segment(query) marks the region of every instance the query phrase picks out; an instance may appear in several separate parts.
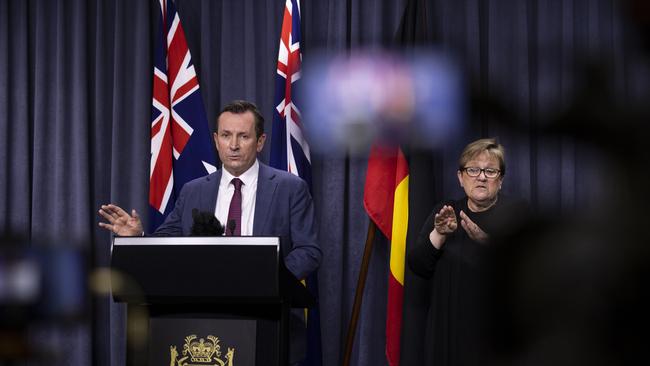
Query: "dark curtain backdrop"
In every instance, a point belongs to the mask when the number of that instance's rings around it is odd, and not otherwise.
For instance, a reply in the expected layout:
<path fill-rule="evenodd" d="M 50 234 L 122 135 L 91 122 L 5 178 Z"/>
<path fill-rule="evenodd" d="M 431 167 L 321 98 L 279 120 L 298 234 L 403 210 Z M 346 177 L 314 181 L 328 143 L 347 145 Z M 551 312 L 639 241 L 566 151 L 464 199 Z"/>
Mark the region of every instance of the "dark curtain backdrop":
<path fill-rule="evenodd" d="M 0 232 L 52 239 L 52 245 L 76 245 L 88 250 L 96 267 L 108 265 L 111 236 L 96 227 L 98 205 L 112 202 L 147 213 L 152 34 L 157 4 L 152 0 L 56 0 L 0 0 Z M 455 176 L 456 158 L 465 143 L 478 137 L 497 136 L 506 147 L 509 161 L 504 192 L 528 199 L 540 212 L 570 212 L 578 207 L 596 207 L 598 169 L 587 149 L 569 137 L 548 137 L 542 133 L 585 87 L 592 77 L 588 65 L 597 64 L 605 68 L 605 78 L 616 99 L 639 102 L 648 97 L 649 73 L 630 24 L 622 19 L 620 2 L 609 0 L 540 1 L 536 0 L 431 0 L 426 2 L 427 25 L 436 36 L 438 47 L 457 59 L 466 77 L 469 103 L 462 138 L 434 148 L 426 167 L 434 177 L 424 201 L 432 206 L 436 200 L 461 194 Z M 235 98 L 255 101 L 265 116 L 268 134 L 270 127 L 277 53 L 284 0 L 176 0 L 193 58 L 211 126 L 222 105 Z M 362 204 L 366 164 L 365 157 L 332 158 L 315 155 L 313 159 L 314 193 L 324 257 L 319 274 L 324 365 L 339 365 L 368 223 Z M 406 1 L 302 1 L 303 57 L 320 48 L 332 52 L 392 45 Z M 92 302 L 92 320 L 87 326 L 33 327 L 34 336 L 60 349 L 75 349 L 61 355 L 60 365 L 122 365 L 124 361 L 124 308 L 101 295 Z M 354 365 L 384 365 L 384 331 L 389 248 L 382 242 L 375 244 L 352 361 Z M 420 222 L 412 222 L 409 232 L 419 229 Z M 268 144 L 260 159 L 268 162 Z M 319 121 L 305 121 L 306 128 Z"/>

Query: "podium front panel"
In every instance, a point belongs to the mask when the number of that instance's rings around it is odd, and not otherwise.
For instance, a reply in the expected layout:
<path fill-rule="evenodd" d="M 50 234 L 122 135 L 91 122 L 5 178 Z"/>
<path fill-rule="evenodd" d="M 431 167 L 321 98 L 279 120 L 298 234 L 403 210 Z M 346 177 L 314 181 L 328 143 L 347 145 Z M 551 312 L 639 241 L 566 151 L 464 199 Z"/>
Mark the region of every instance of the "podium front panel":
<path fill-rule="evenodd" d="M 188 304 L 186 305 L 169 305 L 145 306 L 129 305 L 127 329 L 127 366 L 181 365 L 212 366 L 226 365 L 239 366 L 277 366 L 285 364 L 286 354 L 282 352 L 283 347 L 281 323 L 282 319 L 280 306 L 271 304 L 260 308 L 254 305 L 234 305 Z"/>
<path fill-rule="evenodd" d="M 246 319 L 183 318 L 154 317 L 150 321 L 149 365 L 219 365 L 222 361 L 224 365 L 255 366 L 256 352 L 256 320 Z"/>
<path fill-rule="evenodd" d="M 115 275 L 112 288 L 115 301 L 127 302 L 127 365 L 235 365 L 239 366 L 254 365 L 277 366 L 286 364 L 288 348 L 289 307 L 294 303 L 307 302 L 306 290 L 285 268 L 280 251 L 280 237 L 116 237 L 113 242 L 111 265 Z"/>

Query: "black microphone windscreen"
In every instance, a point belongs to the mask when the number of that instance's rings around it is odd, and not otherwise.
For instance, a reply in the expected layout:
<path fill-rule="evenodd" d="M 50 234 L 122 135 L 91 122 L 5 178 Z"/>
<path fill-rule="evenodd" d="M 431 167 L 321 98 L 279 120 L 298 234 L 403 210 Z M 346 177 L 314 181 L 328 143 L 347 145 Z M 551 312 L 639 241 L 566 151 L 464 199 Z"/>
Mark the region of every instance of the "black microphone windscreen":
<path fill-rule="evenodd" d="M 202 211 L 199 211 L 197 208 L 192 209 L 193 224 L 191 230 L 191 236 L 219 236 L 223 235 L 224 231 L 223 227 L 219 221 L 214 215 L 214 213 Z"/>

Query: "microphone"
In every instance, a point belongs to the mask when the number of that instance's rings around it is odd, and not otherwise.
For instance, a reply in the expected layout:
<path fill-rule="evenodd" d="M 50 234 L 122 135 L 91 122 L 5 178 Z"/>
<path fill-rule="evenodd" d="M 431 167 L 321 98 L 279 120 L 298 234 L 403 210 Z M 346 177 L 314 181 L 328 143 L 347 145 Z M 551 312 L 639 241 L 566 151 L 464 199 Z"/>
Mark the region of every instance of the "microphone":
<path fill-rule="evenodd" d="M 196 208 L 192 208 L 192 212 L 193 224 L 191 230 L 191 236 L 221 236 L 224 232 L 224 228 L 214 214 L 209 212 L 204 211 L 200 211 Z"/>
<path fill-rule="evenodd" d="M 228 231 L 230 236 L 232 236 L 234 235 L 234 231 L 236 228 L 236 221 L 233 219 L 232 219 L 228 221 L 227 226 Z"/>

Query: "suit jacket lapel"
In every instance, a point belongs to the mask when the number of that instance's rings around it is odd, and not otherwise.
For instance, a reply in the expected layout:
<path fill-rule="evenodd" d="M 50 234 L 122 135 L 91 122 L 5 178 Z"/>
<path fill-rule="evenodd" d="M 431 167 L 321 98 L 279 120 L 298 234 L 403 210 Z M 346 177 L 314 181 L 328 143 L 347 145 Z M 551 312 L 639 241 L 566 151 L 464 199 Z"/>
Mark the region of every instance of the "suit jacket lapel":
<path fill-rule="evenodd" d="M 256 198 L 254 219 L 253 236 L 260 236 L 270 231 L 265 229 L 272 208 L 272 204 L 277 185 L 275 178 L 275 174 L 271 168 L 260 162 L 259 167 L 260 165 L 258 178 Z"/>
<path fill-rule="evenodd" d="M 217 200 L 220 181 L 221 180 L 222 170 L 220 169 L 213 174 L 208 175 L 207 178 L 209 182 L 205 187 L 202 193 L 202 196 L 199 203 L 201 212 L 202 211 L 215 213 L 216 205 Z"/>

